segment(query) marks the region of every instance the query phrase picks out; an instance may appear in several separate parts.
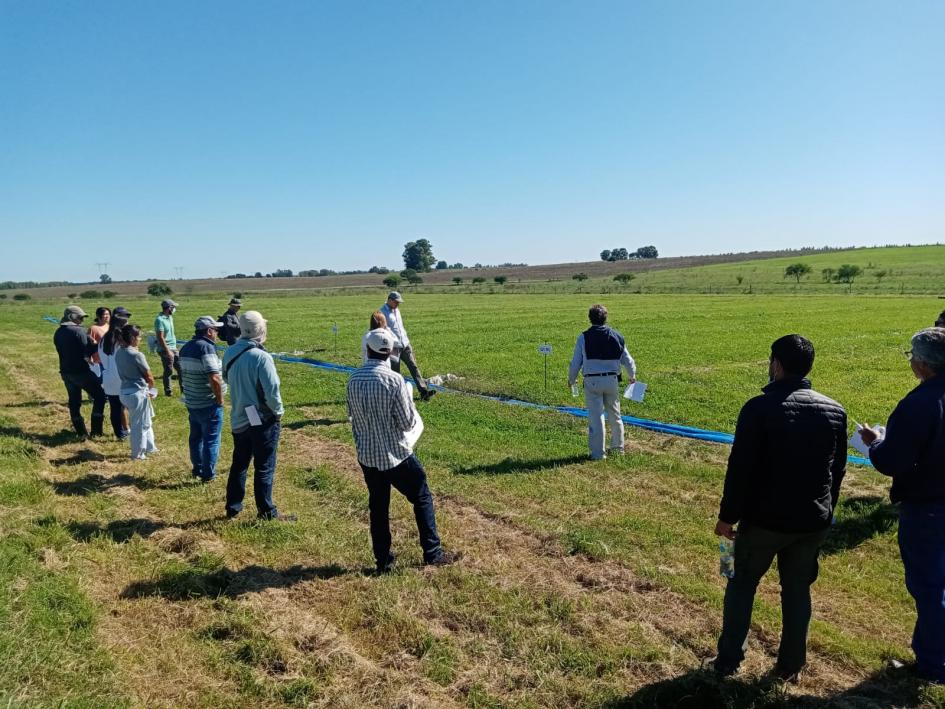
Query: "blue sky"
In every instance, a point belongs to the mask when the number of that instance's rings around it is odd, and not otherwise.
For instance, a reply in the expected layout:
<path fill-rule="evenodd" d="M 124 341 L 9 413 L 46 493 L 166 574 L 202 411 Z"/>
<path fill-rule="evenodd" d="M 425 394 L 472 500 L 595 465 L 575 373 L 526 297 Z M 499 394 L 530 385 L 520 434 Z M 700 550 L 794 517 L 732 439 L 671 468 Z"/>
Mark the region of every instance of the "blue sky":
<path fill-rule="evenodd" d="M 0 0 L 0 280 L 92 280 L 105 260 L 114 278 L 171 277 L 178 265 L 189 278 L 259 270 L 399 266 L 404 242 L 427 237 L 439 258 L 467 263 L 590 261 L 602 248 L 655 244 L 664 256 L 786 247 L 945 242 L 945 4 L 938 0 L 904 2 L 664 2 L 454 2 L 59 2 Z"/>

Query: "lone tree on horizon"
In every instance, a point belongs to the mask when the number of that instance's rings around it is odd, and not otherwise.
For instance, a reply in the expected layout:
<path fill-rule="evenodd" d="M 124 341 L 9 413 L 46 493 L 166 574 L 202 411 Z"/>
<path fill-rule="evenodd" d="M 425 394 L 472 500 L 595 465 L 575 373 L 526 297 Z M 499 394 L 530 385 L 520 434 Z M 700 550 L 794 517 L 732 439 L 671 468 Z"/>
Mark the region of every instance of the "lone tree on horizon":
<path fill-rule="evenodd" d="M 402 256 L 404 261 L 405 269 L 410 269 L 417 272 L 429 272 L 436 261 L 433 251 L 432 244 L 426 239 L 421 239 L 406 243 L 404 249 Z"/>
<path fill-rule="evenodd" d="M 862 274 L 862 268 L 856 265 L 844 264 L 837 270 L 836 277 L 838 281 L 852 285 L 857 277 Z"/>
<path fill-rule="evenodd" d="M 613 280 L 620 283 L 622 285 L 627 285 L 636 278 L 635 274 L 627 272 L 621 273 L 614 276 Z"/>
<path fill-rule="evenodd" d="M 785 269 L 783 278 L 791 277 L 795 278 L 797 284 L 799 284 L 801 278 L 811 273 L 812 269 L 809 264 L 799 262 L 789 265 Z"/>

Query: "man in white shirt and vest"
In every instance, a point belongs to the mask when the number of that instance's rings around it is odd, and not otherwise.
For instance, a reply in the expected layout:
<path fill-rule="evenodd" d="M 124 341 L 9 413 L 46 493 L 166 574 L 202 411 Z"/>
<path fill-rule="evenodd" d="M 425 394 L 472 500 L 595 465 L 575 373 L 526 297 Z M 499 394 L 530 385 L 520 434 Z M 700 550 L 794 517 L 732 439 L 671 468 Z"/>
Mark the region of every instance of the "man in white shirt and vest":
<path fill-rule="evenodd" d="M 611 422 L 611 434 L 609 450 L 614 453 L 623 453 L 624 431 L 620 408 L 620 366 L 624 367 L 631 383 L 635 382 L 636 369 L 635 362 L 626 349 L 624 338 L 620 333 L 606 325 L 608 311 L 603 305 L 595 304 L 588 310 L 591 327 L 578 336 L 568 374 L 569 386 L 574 386 L 579 372 L 583 372 L 585 397 L 588 414 L 588 436 L 591 459 L 605 459 L 605 410 Z"/>

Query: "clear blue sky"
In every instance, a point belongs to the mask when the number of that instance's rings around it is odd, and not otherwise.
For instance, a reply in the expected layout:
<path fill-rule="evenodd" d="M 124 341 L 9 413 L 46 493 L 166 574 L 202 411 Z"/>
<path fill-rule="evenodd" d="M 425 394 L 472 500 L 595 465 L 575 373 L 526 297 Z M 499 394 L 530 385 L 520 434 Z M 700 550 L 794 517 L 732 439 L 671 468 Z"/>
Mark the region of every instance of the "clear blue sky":
<path fill-rule="evenodd" d="M 655 244 L 664 256 L 799 246 L 945 242 L 945 3 L 940 0 L 591 2 L 515 1 L 128 2 L 0 0 L 0 280 L 93 280 L 105 260 L 114 278 L 170 277 L 178 265 L 189 278 L 237 271 L 398 266 L 404 242 L 425 236 L 448 262 L 554 262 L 593 259 L 602 248 Z"/>

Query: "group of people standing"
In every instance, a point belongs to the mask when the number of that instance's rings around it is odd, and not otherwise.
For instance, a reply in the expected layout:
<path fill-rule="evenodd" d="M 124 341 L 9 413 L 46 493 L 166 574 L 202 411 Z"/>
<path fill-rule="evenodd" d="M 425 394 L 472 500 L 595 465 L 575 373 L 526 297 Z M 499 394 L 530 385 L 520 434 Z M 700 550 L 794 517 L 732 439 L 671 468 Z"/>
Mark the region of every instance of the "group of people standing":
<path fill-rule="evenodd" d="M 744 658 L 754 599 L 759 582 L 776 558 L 781 587 L 783 631 L 773 675 L 790 682 L 806 665 L 807 636 L 812 612 L 810 588 L 818 576 L 818 556 L 833 523 L 846 470 L 849 420 L 842 405 L 813 389 L 808 376 L 814 364 L 814 345 L 799 334 L 778 337 L 769 350 L 767 386 L 739 412 L 715 533 L 734 542 L 734 573 L 727 583 L 718 653 L 707 665 L 723 676 L 734 674 Z M 232 519 L 242 511 L 249 462 L 254 462 L 254 495 L 259 518 L 292 521 L 296 516 L 280 513 L 271 497 L 283 411 L 279 379 L 271 355 L 264 350 L 268 324 L 256 310 L 237 316 L 241 303 L 234 298 L 224 316 L 197 318 L 194 337 L 177 353 L 173 317 L 177 304 L 166 299 L 154 327 L 163 367 L 164 393 L 171 396 L 171 372 L 177 371 L 189 414 L 192 475 L 207 483 L 215 478 L 225 395 L 229 386 L 234 451 L 226 492 L 226 516 Z M 945 683 L 945 311 L 932 326 L 915 334 L 906 355 L 919 384 L 899 403 L 885 428 L 856 427 L 878 472 L 892 477 L 891 500 L 899 505 L 899 544 L 908 590 L 916 602 L 917 620 L 913 637 L 917 673 L 928 680 Z M 432 493 L 414 447 L 424 427 L 408 384 L 399 373 L 401 361 L 407 365 L 424 402 L 435 394 L 420 373 L 400 312 L 403 296 L 391 291 L 385 304 L 372 315 L 362 342 L 363 365 L 347 381 L 347 407 L 358 458 L 369 493 L 370 530 L 377 571 L 384 574 L 394 568 L 389 521 L 390 488 L 397 489 L 412 503 L 425 564 L 448 565 L 461 556 L 442 547 L 437 531 Z M 150 417 L 154 380 L 139 346 L 141 333 L 124 308 L 100 309 L 89 333 L 81 326 L 86 314 L 77 306 L 68 306 L 55 339 L 74 429 L 81 435 L 102 436 L 105 402 L 110 402 L 115 436 L 130 439 L 133 459 L 156 451 Z M 624 452 L 619 385 L 622 368 L 633 383 L 637 369 L 621 334 L 607 325 L 607 309 L 598 303 L 589 309 L 590 327 L 577 338 L 567 380 L 573 388 L 582 372 L 588 415 L 588 442 L 591 460 Z M 80 411 L 83 390 L 93 399 L 91 431 L 86 430 Z M 229 345 L 221 362 L 217 354 L 218 337 Z M 609 418 L 612 433 L 607 443 L 604 426 Z M 98 365 L 101 382 L 91 368 Z"/>

